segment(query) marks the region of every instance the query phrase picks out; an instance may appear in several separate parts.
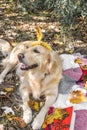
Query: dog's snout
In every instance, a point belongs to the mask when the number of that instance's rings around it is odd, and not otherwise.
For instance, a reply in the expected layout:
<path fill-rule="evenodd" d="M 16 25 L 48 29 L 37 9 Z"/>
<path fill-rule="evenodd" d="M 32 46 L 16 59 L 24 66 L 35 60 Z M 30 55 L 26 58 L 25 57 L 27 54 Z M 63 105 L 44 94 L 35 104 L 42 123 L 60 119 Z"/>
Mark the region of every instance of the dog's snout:
<path fill-rule="evenodd" d="M 24 54 L 23 53 L 19 53 L 18 55 L 18 59 L 21 61 L 24 57 Z"/>

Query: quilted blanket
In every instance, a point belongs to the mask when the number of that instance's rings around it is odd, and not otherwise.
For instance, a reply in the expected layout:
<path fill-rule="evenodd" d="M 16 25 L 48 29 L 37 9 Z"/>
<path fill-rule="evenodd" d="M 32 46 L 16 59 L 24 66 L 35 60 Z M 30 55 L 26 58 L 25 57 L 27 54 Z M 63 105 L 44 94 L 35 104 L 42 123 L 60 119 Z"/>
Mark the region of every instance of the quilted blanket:
<path fill-rule="evenodd" d="M 58 97 L 56 101 L 53 105 L 49 110 L 42 127 L 45 130 L 87 130 L 87 89 L 87 59 L 82 55 L 78 53 L 74 54 L 64 54 L 60 55 L 61 58 L 63 62 L 62 66 L 63 68 L 63 77 L 60 83 L 59 88 L 59 93 Z"/>

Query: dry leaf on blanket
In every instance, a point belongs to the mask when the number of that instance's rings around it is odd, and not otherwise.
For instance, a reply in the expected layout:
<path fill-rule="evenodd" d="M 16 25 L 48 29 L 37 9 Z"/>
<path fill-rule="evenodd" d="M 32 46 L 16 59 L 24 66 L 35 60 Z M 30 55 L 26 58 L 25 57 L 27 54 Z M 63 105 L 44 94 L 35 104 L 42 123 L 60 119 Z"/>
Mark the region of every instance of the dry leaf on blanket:
<path fill-rule="evenodd" d="M 87 100 L 85 96 L 82 92 L 81 90 L 75 90 L 77 91 L 72 91 L 70 94 L 70 96 L 69 101 L 74 104 L 77 104 L 82 102 L 86 102 Z"/>
<path fill-rule="evenodd" d="M 74 62 L 80 64 L 82 64 L 82 60 L 80 58 L 76 58 Z"/>
<path fill-rule="evenodd" d="M 54 119 L 58 119 L 61 120 L 65 119 L 68 115 L 67 111 L 64 109 L 62 109 L 56 108 L 54 112 L 50 114 L 47 115 L 44 122 L 42 126 L 42 128 L 44 128 L 48 125 L 46 124 L 52 124 L 54 120 Z"/>
<path fill-rule="evenodd" d="M 87 70 L 87 65 L 82 65 L 84 66 L 80 66 L 83 70 Z"/>

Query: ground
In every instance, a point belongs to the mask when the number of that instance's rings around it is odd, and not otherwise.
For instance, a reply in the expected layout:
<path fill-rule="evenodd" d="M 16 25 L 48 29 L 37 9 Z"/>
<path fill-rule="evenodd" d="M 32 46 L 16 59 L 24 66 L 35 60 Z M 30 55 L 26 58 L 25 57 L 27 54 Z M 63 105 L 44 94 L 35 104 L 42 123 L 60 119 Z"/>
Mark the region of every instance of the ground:
<path fill-rule="evenodd" d="M 36 16 L 33 14 L 26 14 L 25 12 L 19 11 L 15 4 L 10 3 L 6 3 L 2 0 L 0 2 L 0 38 L 5 39 L 11 42 L 15 42 L 15 44 L 21 41 L 30 40 L 36 40 L 36 30 L 35 28 L 38 24 L 41 28 L 43 33 L 43 40 L 47 42 L 51 45 L 53 49 L 58 51 L 60 55 L 60 53 L 78 53 L 76 52 L 83 54 L 87 57 L 87 33 L 86 22 L 81 18 L 77 19 L 77 23 L 73 31 L 73 36 L 72 34 L 73 39 L 73 43 L 69 43 L 71 39 L 67 39 L 69 40 L 65 43 L 63 41 L 62 37 L 60 37 L 60 25 L 58 21 L 54 20 L 54 18 L 51 18 L 44 15 L 43 17 L 41 14 Z M 15 74 L 15 71 L 12 71 L 12 72 L 8 74 L 6 78 L 4 83 L 0 85 L 0 92 L 2 91 L 6 92 L 6 95 L 0 94 L 0 108 L 4 106 L 6 106 L 12 108 L 15 113 L 16 117 L 18 117 L 18 118 L 13 120 L 13 118 L 11 117 L 5 115 L 4 110 L 0 109 L 0 124 L 2 124 L 5 126 L 5 130 L 28 130 L 26 129 L 32 130 L 32 129 L 29 123 L 29 125 L 25 127 L 25 124 L 21 121 L 22 113 L 21 100 L 20 95 L 18 90 L 19 86 L 19 82 L 18 78 Z M 3 69 L 2 66 L 1 68 L 0 66 L 0 73 Z M 0 53 L 0 60 L 2 59 L 2 55 Z M 34 112 L 34 117 L 37 113 L 38 112 Z M 4 89 L 8 87 L 10 89 L 6 90 L 8 89 Z"/>

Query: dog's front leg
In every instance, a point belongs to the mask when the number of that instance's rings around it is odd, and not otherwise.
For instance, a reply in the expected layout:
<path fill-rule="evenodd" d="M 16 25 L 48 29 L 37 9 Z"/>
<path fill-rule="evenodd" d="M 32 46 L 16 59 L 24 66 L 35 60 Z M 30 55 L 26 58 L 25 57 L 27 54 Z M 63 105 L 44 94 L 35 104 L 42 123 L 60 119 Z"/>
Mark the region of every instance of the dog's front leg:
<path fill-rule="evenodd" d="M 20 87 L 20 91 L 23 103 L 23 119 L 25 122 L 26 123 L 30 123 L 32 119 L 32 113 L 31 108 L 30 108 L 28 103 L 29 101 L 29 92 L 27 88 L 26 87 L 26 82 L 25 84 L 25 88 L 22 84 Z"/>
<path fill-rule="evenodd" d="M 6 67 L 5 68 L 0 75 L 0 84 L 3 82 L 5 77 L 10 70 L 17 64 L 13 63 L 15 64 L 11 63 L 7 63 Z"/>
<path fill-rule="evenodd" d="M 39 113 L 34 120 L 32 124 L 32 126 L 33 130 L 37 130 L 40 129 L 44 121 L 46 115 L 48 111 L 50 106 L 53 105 L 54 101 L 55 102 L 57 95 L 58 94 L 54 95 L 48 96 L 47 95 L 45 104 Z"/>

